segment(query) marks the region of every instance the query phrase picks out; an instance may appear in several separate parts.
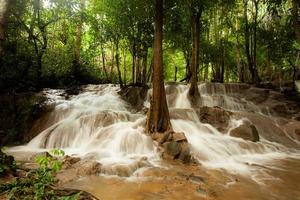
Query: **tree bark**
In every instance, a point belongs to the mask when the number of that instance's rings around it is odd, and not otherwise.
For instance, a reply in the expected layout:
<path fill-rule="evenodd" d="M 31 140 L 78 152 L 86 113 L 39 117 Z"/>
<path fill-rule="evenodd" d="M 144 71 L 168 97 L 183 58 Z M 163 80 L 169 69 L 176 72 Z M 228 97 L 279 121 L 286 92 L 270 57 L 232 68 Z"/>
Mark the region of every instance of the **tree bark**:
<path fill-rule="evenodd" d="M 136 60 L 136 49 L 135 44 L 133 44 L 132 49 L 132 84 L 134 85 L 136 81 L 135 80 L 135 74 Z"/>
<path fill-rule="evenodd" d="M 114 58 L 114 46 L 112 43 L 111 61 L 110 75 L 109 80 L 111 84 L 112 82 L 113 77 L 114 63 L 115 63 Z"/>
<path fill-rule="evenodd" d="M 256 43 L 256 30 L 257 22 L 257 20 L 255 25 L 254 23 L 254 39 L 250 38 L 250 31 L 248 19 L 248 10 L 247 12 L 248 6 L 248 0 L 244 0 L 244 12 L 245 28 L 244 32 L 245 38 L 245 51 L 247 59 L 248 65 L 249 70 L 251 74 L 252 83 L 258 84 L 260 81 L 256 67 L 256 63 L 254 63 L 254 61 L 256 62 L 256 53 L 251 51 L 250 44 L 250 39 L 252 43 L 254 40 L 255 42 Z M 254 46 L 253 50 L 256 51 L 256 44 L 254 44 L 252 45 Z M 255 56 L 253 59 L 253 54 L 255 54 Z M 256 16 L 255 18 L 257 18 Z"/>
<path fill-rule="evenodd" d="M 119 47 L 119 41 L 116 41 L 116 54 L 115 56 L 116 62 L 118 73 L 119 83 L 121 88 L 123 88 L 123 84 L 122 79 L 120 68 L 120 62 Z"/>
<path fill-rule="evenodd" d="M 253 72 L 252 76 L 255 76 L 252 78 L 255 84 L 259 84 L 260 80 L 261 81 L 258 74 L 257 65 L 257 27 L 258 23 L 257 20 L 258 16 L 258 12 L 259 6 L 258 8 L 259 2 L 261 0 L 253 0 L 255 8 L 254 20 L 253 35 Z"/>
<path fill-rule="evenodd" d="M 123 78 L 124 76 L 124 84 L 126 87 L 126 52 L 124 47 L 123 52 L 123 64 L 124 70 L 123 68 L 124 72 L 122 73 L 124 73 Z"/>
<path fill-rule="evenodd" d="M 155 22 L 154 45 L 154 54 L 153 77 L 153 82 L 152 80 L 153 90 L 152 97 L 147 117 L 146 131 L 149 133 L 160 132 L 160 133 L 165 132 L 172 129 L 170 121 L 169 113 L 167 104 L 164 84 L 163 61 L 162 43 L 163 33 L 162 27 L 163 25 L 163 0 L 156 0 L 155 9 L 156 12 L 155 17 Z"/>
<path fill-rule="evenodd" d="M 192 14 L 192 34 L 193 38 L 192 51 L 191 72 L 190 87 L 189 91 L 189 95 L 195 98 L 196 97 L 200 96 L 198 89 L 198 84 L 197 86 L 198 78 L 197 73 L 199 65 L 199 53 L 200 45 L 199 47 L 200 37 L 200 25 L 201 11 L 199 11 Z"/>
<path fill-rule="evenodd" d="M 102 60 L 102 64 L 103 70 L 105 74 L 106 78 L 106 81 L 108 81 L 108 74 L 106 68 L 105 56 L 105 52 L 103 47 L 101 44 L 101 48 Z"/>
<path fill-rule="evenodd" d="M 294 30 L 297 41 L 300 46 L 300 24 L 298 12 L 299 8 L 299 5 L 298 0 L 292 0 L 292 15 Z"/>
<path fill-rule="evenodd" d="M 147 82 L 147 65 L 148 59 L 147 61 L 148 55 L 148 49 L 146 49 L 143 56 L 142 64 L 143 68 L 142 75 L 142 83 L 145 85 Z"/>
<path fill-rule="evenodd" d="M 8 14 L 8 9 L 10 0 L 0 0 L 0 62 L 5 52 L 4 47 L 5 36 L 7 16 Z"/>

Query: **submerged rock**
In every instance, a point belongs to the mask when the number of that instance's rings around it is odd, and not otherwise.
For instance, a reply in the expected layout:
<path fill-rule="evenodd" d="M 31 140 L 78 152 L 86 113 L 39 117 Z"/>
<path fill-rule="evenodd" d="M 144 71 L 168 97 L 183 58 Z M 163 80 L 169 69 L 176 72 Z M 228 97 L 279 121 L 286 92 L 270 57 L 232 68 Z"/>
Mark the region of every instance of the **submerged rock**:
<path fill-rule="evenodd" d="M 224 108 L 216 107 L 210 107 L 204 106 L 199 109 L 197 113 L 200 121 L 203 123 L 207 123 L 210 124 L 219 130 L 219 131 L 224 132 L 227 128 L 229 124 L 230 118 L 232 114 L 232 112 L 222 109 Z"/>
<path fill-rule="evenodd" d="M 79 157 L 72 157 L 67 155 L 67 156 L 64 157 L 62 164 L 62 168 L 65 169 L 71 168 L 73 165 L 81 160 Z"/>
<path fill-rule="evenodd" d="M 230 132 L 230 136 L 237 137 L 241 138 L 245 140 L 249 140 L 253 142 L 258 142 L 259 140 L 259 134 L 256 128 L 253 124 L 250 125 L 246 124 L 242 124 L 242 125 L 238 127 L 231 130 Z"/>
<path fill-rule="evenodd" d="M 88 175 L 92 175 L 101 173 L 102 164 L 96 161 L 92 161 L 84 160 L 86 161 L 77 162 L 75 166 L 77 174 L 81 176 Z"/>
<path fill-rule="evenodd" d="M 156 133 L 152 134 L 152 138 L 158 142 L 163 148 L 163 154 L 162 154 L 164 158 L 178 159 L 184 163 L 190 163 L 192 159 L 192 158 L 189 145 L 186 137 L 184 133 L 183 132 L 179 132 L 167 131 L 169 132 L 161 133 Z"/>

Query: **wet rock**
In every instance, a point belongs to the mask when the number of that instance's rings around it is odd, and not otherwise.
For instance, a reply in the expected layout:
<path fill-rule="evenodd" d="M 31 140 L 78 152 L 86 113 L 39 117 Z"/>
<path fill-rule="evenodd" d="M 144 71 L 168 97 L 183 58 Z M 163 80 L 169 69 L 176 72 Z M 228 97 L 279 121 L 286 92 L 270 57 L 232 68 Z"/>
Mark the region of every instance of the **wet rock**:
<path fill-rule="evenodd" d="M 232 115 L 232 112 L 225 110 L 219 107 L 206 107 L 206 106 L 200 108 L 197 113 L 200 121 L 203 123 L 207 123 L 210 124 L 222 132 L 225 132 L 228 127 L 231 115 Z"/>
<path fill-rule="evenodd" d="M 121 177 L 128 177 L 130 176 L 137 170 L 144 167 L 148 167 L 152 165 L 148 161 L 147 157 L 144 157 L 139 160 L 130 164 L 123 164 L 107 166 L 103 167 L 101 172 L 105 174 L 112 175 L 117 175 Z"/>
<path fill-rule="evenodd" d="M 85 160 L 87 161 L 77 162 L 75 167 L 76 169 L 77 174 L 82 176 L 87 175 L 92 175 L 101 173 L 101 169 L 102 167 L 101 163 L 100 163 L 96 161 L 89 161 Z"/>
<path fill-rule="evenodd" d="M 187 141 L 187 139 L 184 133 L 182 132 L 176 133 L 176 132 L 172 134 L 172 138 L 173 136 L 172 140 L 176 142 Z"/>
<path fill-rule="evenodd" d="M 119 92 L 119 93 L 123 99 L 133 106 L 135 110 L 136 109 L 138 111 L 142 110 L 144 103 L 145 100 L 147 95 L 147 92 L 149 88 L 145 86 L 144 87 L 132 86 L 128 86 L 124 88 Z"/>
<path fill-rule="evenodd" d="M 230 136 L 237 137 L 241 138 L 245 140 L 249 140 L 253 142 L 255 142 L 259 141 L 259 136 L 258 132 L 256 128 L 253 124 L 249 125 L 244 124 L 240 126 L 231 130 L 230 132 Z"/>
<path fill-rule="evenodd" d="M 170 142 L 165 143 L 165 151 L 168 155 L 172 156 L 173 159 L 177 158 L 179 155 L 182 149 L 180 144 L 178 142 L 172 141 Z"/>
<path fill-rule="evenodd" d="M 190 163 L 192 158 L 191 154 L 190 153 L 190 149 L 187 143 L 185 144 L 187 145 L 182 145 L 182 148 L 178 158 L 180 160 L 184 163 Z"/>
<path fill-rule="evenodd" d="M 246 99 L 249 101 L 251 101 L 257 103 L 261 103 L 267 100 L 268 99 L 270 90 L 268 89 L 266 89 L 253 87 L 249 89 L 247 93 Z"/>
<path fill-rule="evenodd" d="M 67 156 L 64 157 L 62 164 L 62 168 L 65 169 L 71 168 L 73 165 L 81 160 L 79 157 L 72 157 L 67 155 Z"/>

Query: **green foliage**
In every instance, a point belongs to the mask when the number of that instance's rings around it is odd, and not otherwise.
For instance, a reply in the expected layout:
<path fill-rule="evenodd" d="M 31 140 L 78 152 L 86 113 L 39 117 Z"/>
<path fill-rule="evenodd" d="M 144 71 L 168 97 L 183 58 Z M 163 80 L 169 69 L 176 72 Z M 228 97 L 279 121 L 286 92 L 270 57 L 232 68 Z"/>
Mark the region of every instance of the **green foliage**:
<path fill-rule="evenodd" d="M 0 185 L 0 193 L 5 191 L 9 192 L 7 196 L 9 200 L 16 200 L 21 198 L 31 200 L 31 199 L 38 200 L 48 199 L 53 200 L 74 200 L 79 199 L 80 193 L 75 194 L 70 196 L 64 196 L 60 197 L 56 195 L 55 191 L 52 188 L 56 181 L 53 175 L 61 169 L 62 164 L 57 158 L 65 155 L 64 151 L 58 149 L 54 149 L 49 152 L 53 155 L 57 157 L 53 157 L 49 154 L 46 154 L 46 156 L 38 156 L 36 159 L 37 164 L 40 165 L 38 169 L 30 171 L 26 177 L 22 178 L 18 178 L 14 181 L 12 183 Z"/>
<path fill-rule="evenodd" d="M 54 1 L 38 0 L 14 1 L 10 8 L 9 23 L 7 23 L 7 36 L 5 40 L 5 55 L 0 61 L 0 90 L 35 90 L 44 87 L 67 87 L 80 84 L 94 83 L 119 82 L 116 66 L 116 57 L 120 59 L 121 78 L 128 83 L 133 76 L 139 76 L 138 71 L 145 67 L 148 74 L 151 72 L 152 48 L 154 29 L 153 23 L 154 11 L 154 2 L 149 0 L 144 1 L 138 0 L 60 0 Z M 244 68 L 246 81 L 250 81 L 245 48 L 245 35 L 246 21 L 243 14 L 244 8 L 244 0 L 170 0 L 164 2 L 164 38 L 165 70 L 166 80 L 174 80 L 175 67 L 179 68 L 177 80 L 184 79 L 189 70 L 192 48 L 191 19 L 192 15 L 201 11 L 201 27 L 199 81 L 204 80 L 204 76 L 210 80 L 214 80 L 218 70 L 224 65 L 225 81 L 238 81 L 238 65 Z M 263 81 L 275 81 L 278 71 L 284 74 L 283 79 L 290 80 L 293 75 L 292 71 L 294 65 L 298 66 L 297 59 L 299 51 L 299 45 L 296 40 L 292 21 L 290 1 L 277 0 L 259 1 L 258 8 L 258 20 L 255 24 L 254 15 L 254 1 L 247 0 L 249 32 L 253 34 L 253 29 L 257 28 L 257 67 Z M 79 61 L 75 60 L 75 51 L 79 49 L 80 55 Z M 132 74 L 134 65 L 137 72 Z M 271 76 L 265 72 L 270 70 Z M 115 52 L 118 45 L 119 52 Z M 40 75 L 41 81 L 37 81 Z M 145 61 L 146 65 L 141 64 Z"/>

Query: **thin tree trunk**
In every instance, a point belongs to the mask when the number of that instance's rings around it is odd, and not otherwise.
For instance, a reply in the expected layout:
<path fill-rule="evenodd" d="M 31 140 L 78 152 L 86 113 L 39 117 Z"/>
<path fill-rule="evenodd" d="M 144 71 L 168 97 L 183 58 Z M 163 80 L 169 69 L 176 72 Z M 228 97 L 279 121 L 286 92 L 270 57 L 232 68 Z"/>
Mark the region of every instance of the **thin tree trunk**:
<path fill-rule="evenodd" d="M 124 73 L 123 78 L 124 76 L 124 85 L 126 85 L 126 52 L 124 47 L 123 52 L 123 64 L 124 70 L 123 68 L 124 72 L 122 73 Z"/>
<path fill-rule="evenodd" d="M 199 97 L 200 96 L 197 85 L 198 80 L 197 73 L 199 65 L 199 51 L 200 45 L 199 47 L 200 37 L 200 23 L 201 11 L 200 11 L 196 13 L 193 13 L 192 20 L 192 33 L 193 37 L 192 54 L 191 73 L 190 85 L 191 84 L 189 91 L 189 95 L 195 98 Z"/>
<path fill-rule="evenodd" d="M 298 0 L 292 0 L 292 15 L 294 30 L 297 41 L 300 46 L 300 24 L 298 12 L 299 6 L 298 7 L 299 3 Z"/>
<path fill-rule="evenodd" d="M 162 25 L 163 27 L 163 0 L 156 0 L 155 11 L 156 9 L 155 22 L 154 45 L 154 49 L 153 82 L 152 80 L 153 90 L 152 97 L 149 111 L 148 112 L 146 128 L 147 132 L 151 133 L 158 132 L 164 132 L 172 129 L 170 121 L 169 113 L 167 105 L 165 90 L 164 83 L 163 60 L 162 44 L 163 34 Z"/>
<path fill-rule="evenodd" d="M 135 76 L 135 68 L 136 64 L 135 66 L 136 62 L 136 49 L 135 44 L 133 44 L 132 55 L 132 84 L 135 84 L 136 81 Z"/>
<path fill-rule="evenodd" d="M 109 81 L 110 79 L 110 83 L 112 83 L 113 76 L 114 64 L 115 60 L 114 62 L 114 46 L 112 43 L 111 61 L 110 76 Z"/>
<path fill-rule="evenodd" d="M 257 27 L 258 9 L 259 0 L 252 0 L 254 1 L 255 9 L 254 21 L 253 34 L 253 72 L 254 70 L 253 79 L 255 80 L 253 80 L 255 84 L 259 84 L 260 80 L 258 73 L 257 66 Z"/>
<path fill-rule="evenodd" d="M 120 68 L 120 62 L 119 47 L 119 41 L 116 41 L 116 54 L 115 56 L 116 62 L 118 73 L 119 83 L 121 88 L 123 88 L 123 84 L 122 79 Z"/>
<path fill-rule="evenodd" d="M 10 0 L 0 0 L 0 62 L 3 56 L 5 51 L 4 48 L 5 35 L 6 27 L 6 21 L 8 13 L 8 9 Z"/>
<path fill-rule="evenodd" d="M 148 49 L 146 49 L 144 54 L 143 57 L 142 64 L 143 62 L 142 67 L 143 65 L 142 79 L 142 83 L 145 85 L 147 81 L 147 63 L 148 53 Z"/>
<path fill-rule="evenodd" d="M 106 68 L 105 56 L 105 52 L 103 47 L 101 44 L 101 48 L 102 60 L 102 64 L 103 70 L 105 74 L 106 78 L 106 81 L 108 81 L 108 74 Z"/>
<path fill-rule="evenodd" d="M 82 32 L 82 20 L 80 20 L 77 25 L 76 32 L 75 47 L 75 61 L 78 63 L 80 63 L 80 54 L 81 44 L 82 38 L 81 40 Z"/>
<path fill-rule="evenodd" d="M 252 80 L 252 83 L 258 84 L 259 80 L 258 74 L 256 69 L 255 68 L 253 61 L 253 52 L 250 50 L 253 48 L 250 48 L 250 32 L 248 20 L 248 10 L 247 12 L 248 6 L 248 0 L 244 0 L 244 12 L 245 28 L 244 32 L 245 36 L 245 51 L 247 59 L 249 71 L 250 71 Z M 252 38 L 251 41 L 253 41 Z"/>

